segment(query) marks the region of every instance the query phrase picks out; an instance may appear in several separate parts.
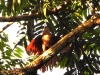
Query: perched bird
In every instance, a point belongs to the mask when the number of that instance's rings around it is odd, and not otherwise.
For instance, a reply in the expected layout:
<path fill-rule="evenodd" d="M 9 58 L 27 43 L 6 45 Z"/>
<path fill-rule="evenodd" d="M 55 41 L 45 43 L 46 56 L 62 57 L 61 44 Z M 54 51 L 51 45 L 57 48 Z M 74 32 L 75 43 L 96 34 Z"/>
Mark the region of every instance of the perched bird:
<path fill-rule="evenodd" d="M 36 56 L 41 54 L 53 45 L 61 38 L 57 36 L 54 36 L 52 35 L 47 27 L 45 27 L 43 32 L 42 35 L 40 35 L 37 37 L 31 40 L 30 44 L 27 46 L 26 51 L 28 54 L 29 55 L 35 54 L 34 55 Z"/>
<path fill-rule="evenodd" d="M 59 36 L 53 36 L 50 32 L 48 28 L 49 27 L 45 27 L 43 31 L 42 35 L 40 35 L 37 37 L 31 40 L 30 44 L 27 46 L 26 51 L 29 55 L 33 55 L 38 56 L 40 55 L 49 48 L 57 42 L 60 38 Z M 46 71 L 48 68 L 49 66 L 52 71 L 53 66 L 56 66 L 56 63 L 57 59 L 56 61 L 57 57 L 56 55 L 55 57 L 51 59 L 48 63 L 45 64 L 45 66 L 42 66 L 42 72 Z"/>

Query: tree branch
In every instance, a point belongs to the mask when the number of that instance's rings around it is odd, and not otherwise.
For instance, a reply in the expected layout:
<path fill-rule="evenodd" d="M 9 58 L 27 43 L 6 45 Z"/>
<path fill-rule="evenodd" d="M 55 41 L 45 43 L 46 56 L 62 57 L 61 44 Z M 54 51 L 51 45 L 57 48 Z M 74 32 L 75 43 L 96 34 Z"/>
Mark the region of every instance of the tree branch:
<path fill-rule="evenodd" d="M 11 23 L 13 22 L 9 23 L 0 30 L 0 33 L 4 31 L 6 29 L 14 23 Z"/>
<path fill-rule="evenodd" d="M 28 65 L 24 66 L 26 67 L 20 68 L 19 68 L 11 70 L 4 70 L 0 71 L 0 75 L 16 75 L 14 74 L 18 75 L 20 74 L 21 75 L 25 75 L 30 72 L 34 71 L 41 67 L 41 66 L 47 62 L 54 56 L 58 53 L 70 42 L 78 36 L 88 30 L 92 27 L 93 27 L 93 25 L 97 24 L 98 25 L 99 24 L 100 26 L 100 15 L 98 14 L 99 15 L 95 15 L 90 19 L 84 23 L 80 25 L 73 30 L 67 34 L 60 40 L 54 45 L 41 55 L 38 57 Z"/>
<path fill-rule="evenodd" d="M 0 17 L 0 22 L 11 22 L 24 21 L 22 20 L 26 21 L 24 20 L 29 20 L 41 17 L 42 14 L 43 16 L 43 13 L 41 12 L 37 12 L 31 15 L 24 15 L 20 16 L 6 17 Z M 64 2 L 65 3 L 60 5 L 56 8 L 51 9 L 53 10 L 48 10 L 47 13 L 47 15 L 50 15 L 55 13 L 59 11 L 63 8 L 67 7 L 71 1 L 72 0 L 66 0 L 68 1 Z"/>

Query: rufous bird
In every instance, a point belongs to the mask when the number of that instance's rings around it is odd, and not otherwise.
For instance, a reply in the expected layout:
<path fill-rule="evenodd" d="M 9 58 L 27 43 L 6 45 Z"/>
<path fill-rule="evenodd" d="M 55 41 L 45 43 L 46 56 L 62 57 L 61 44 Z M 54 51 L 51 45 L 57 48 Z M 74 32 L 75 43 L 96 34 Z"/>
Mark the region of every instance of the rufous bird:
<path fill-rule="evenodd" d="M 30 44 L 27 46 L 26 51 L 29 55 L 33 55 L 38 56 L 40 55 L 45 51 L 56 43 L 56 42 L 61 38 L 57 36 L 53 36 L 50 32 L 48 28 L 49 27 L 45 27 L 43 31 L 42 35 L 40 35 L 37 37 L 31 40 Z M 57 55 L 56 58 L 55 56 L 53 60 L 53 58 L 46 64 L 44 65 L 46 66 L 42 66 L 42 70 L 43 72 L 47 70 L 49 66 L 51 70 L 53 67 L 51 67 L 56 65 L 56 61 L 55 60 L 57 59 Z"/>

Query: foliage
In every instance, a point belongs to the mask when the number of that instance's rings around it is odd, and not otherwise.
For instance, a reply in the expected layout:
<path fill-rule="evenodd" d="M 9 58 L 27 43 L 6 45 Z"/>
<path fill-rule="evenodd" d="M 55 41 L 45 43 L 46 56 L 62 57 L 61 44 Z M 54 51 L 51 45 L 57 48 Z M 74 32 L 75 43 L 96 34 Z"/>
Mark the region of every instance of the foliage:
<path fill-rule="evenodd" d="M 30 57 L 30 58 L 25 60 L 25 59 L 21 59 L 24 57 L 22 56 L 24 52 L 23 51 L 20 47 L 16 47 L 16 50 L 13 51 L 13 50 L 8 43 L 9 43 L 8 39 L 8 35 L 4 33 L 1 33 L 0 36 L 0 60 L 1 58 L 0 63 L 0 70 L 7 69 L 8 70 L 18 67 L 23 67 L 24 65 L 29 63 L 30 59 L 34 59 Z M 24 60 L 24 62 L 22 61 Z"/>
<path fill-rule="evenodd" d="M 0 7 L 2 15 L 3 16 L 11 16 L 26 15 L 33 14 L 39 12 L 43 13 L 38 17 L 34 17 L 34 19 L 31 19 L 27 21 L 21 22 L 19 22 L 21 26 L 21 28 L 18 33 L 19 35 L 18 37 L 22 35 L 27 36 L 22 38 L 19 41 L 16 45 L 15 48 L 15 54 L 17 57 L 21 57 L 20 54 L 24 52 L 18 47 L 16 46 L 20 45 L 23 46 L 23 44 L 26 48 L 27 44 L 27 38 L 28 37 L 29 42 L 32 38 L 33 38 L 39 35 L 41 35 L 42 31 L 42 29 L 46 26 L 48 26 L 53 35 L 62 36 L 63 36 L 69 32 L 82 23 L 89 19 L 94 12 L 96 13 L 100 12 L 100 1 L 98 0 L 72 0 L 66 5 L 69 5 L 64 7 L 58 11 L 54 12 L 56 13 L 48 14 L 47 10 L 48 11 L 54 9 L 52 8 L 56 8 L 60 5 L 65 3 L 66 2 L 62 0 L 6 0 L 8 1 L 1 0 L 1 4 Z M 73 41 L 69 43 L 72 44 L 69 51 L 68 52 L 60 53 L 59 57 L 60 61 L 58 62 L 58 66 L 60 66 L 62 68 L 67 68 L 66 75 L 69 74 L 76 73 L 80 75 L 93 75 L 95 71 L 89 66 L 92 65 L 97 71 L 98 69 L 99 71 L 100 67 L 97 66 L 100 65 L 100 52 L 99 41 L 100 27 L 92 27 L 91 29 L 87 31 L 83 34 L 79 36 L 74 36 L 77 38 Z M 8 44 L 4 44 L 7 42 L 7 38 L 5 38 L 6 40 L 0 42 L 1 44 L 1 50 L 7 48 L 5 52 L 2 51 L 2 55 L 3 54 L 8 56 L 3 58 L 10 58 L 8 59 L 11 63 L 12 59 L 9 57 L 12 57 L 11 52 L 12 54 L 12 50 Z M 88 63 L 86 59 L 88 58 L 89 59 L 91 63 Z M 22 68 L 21 63 L 22 61 L 19 63 Z M 71 0 L 67 0 L 65 1 L 70 1 Z M 3 63 L 3 61 L 0 62 Z M 14 66 L 16 65 L 14 64 L 13 64 Z M 3 69 L 3 68 L 4 67 L 0 68 Z M 85 56 L 86 54 L 86 58 Z M 10 68 L 10 65 L 9 66 Z"/>

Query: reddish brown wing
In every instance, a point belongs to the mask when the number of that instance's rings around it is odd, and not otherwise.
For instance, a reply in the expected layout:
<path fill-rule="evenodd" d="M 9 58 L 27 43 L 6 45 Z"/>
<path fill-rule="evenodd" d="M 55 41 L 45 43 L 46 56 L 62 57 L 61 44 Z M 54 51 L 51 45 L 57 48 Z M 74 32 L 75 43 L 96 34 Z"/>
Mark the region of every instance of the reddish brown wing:
<path fill-rule="evenodd" d="M 43 72 L 48 71 L 48 69 L 52 71 L 53 67 L 57 67 L 57 64 L 56 63 L 58 62 L 58 58 L 59 57 L 55 56 L 44 65 L 39 69 Z M 51 47 L 51 46 L 58 42 L 61 38 L 58 36 L 52 36 L 50 43 L 51 41 L 50 46 L 50 47 L 45 48 L 47 49 Z"/>
<path fill-rule="evenodd" d="M 34 39 L 32 39 L 32 40 L 28 46 L 27 45 L 26 52 L 30 55 L 34 54 L 36 56 L 42 54 L 43 50 L 42 52 L 42 39 L 41 41 L 42 36 L 39 36 Z"/>

